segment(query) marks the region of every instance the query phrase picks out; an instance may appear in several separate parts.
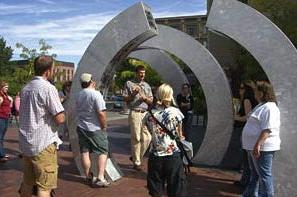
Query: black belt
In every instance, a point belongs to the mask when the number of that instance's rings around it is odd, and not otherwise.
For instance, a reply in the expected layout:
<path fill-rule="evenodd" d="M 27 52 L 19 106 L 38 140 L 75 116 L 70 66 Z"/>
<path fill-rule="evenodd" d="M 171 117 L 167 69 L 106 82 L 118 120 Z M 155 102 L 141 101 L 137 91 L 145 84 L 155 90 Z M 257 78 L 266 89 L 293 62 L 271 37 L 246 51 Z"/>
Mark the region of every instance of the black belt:
<path fill-rule="evenodd" d="M 139 112 L 139 113 L 143 113 L 147 111 L 148 110 L 142 109 L 132 109 L 132 111 Z"/>

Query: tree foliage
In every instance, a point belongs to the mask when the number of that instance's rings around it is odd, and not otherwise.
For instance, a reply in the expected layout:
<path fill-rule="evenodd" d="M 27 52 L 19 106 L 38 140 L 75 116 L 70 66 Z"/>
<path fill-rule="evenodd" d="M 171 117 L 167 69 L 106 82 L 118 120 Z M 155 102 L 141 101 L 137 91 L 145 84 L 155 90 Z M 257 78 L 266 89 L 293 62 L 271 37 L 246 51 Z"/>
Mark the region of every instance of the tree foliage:
<path fill-rule="evenodd" d="M 12 72 L 13 70 L 13 66 L 10 62 L 11 57 L 12 59 L 13 51 L 10 46 L 7 46 L 6 42 L 3 37 L 0 36 L 0 76 L 2 76 L 2 77 Z"/>
<path fill-rule="evenodd" d="M 133 58 L 127 58 L 126 60 L 118 70 L 117 69 L 115 80 L 115 85 L 117 90 L 122 89 L 124 86 L 125 82 L 134 78 L 135 78 L 135 70 L 138 65 L 142 65 L 145 66 L 146 70 L 146 75 L 145 80 L 152 86 L 158 86 L 162 83 L 162 79 L 155 70 L 154 70 L 146 63 L 140 60 Z"/>
<path fill-rule="evenodd" d="M 52 49 L 52 46 L 48 45 L 44 39 L 39 40 L 39 49 L 32 49 L 27 47 L 21 43 L 17 43 L 15 46 L 21 50 L 20 58 L 25 59 L 23 60 L 28 60 L 28 64 L 24 67 L 17 66 L 10 61 L 13 53 L 13 51 L 10 46 L 6 46 L 6 41 L 1 36 L 0 41 L 0 80 L 3 80 L 9 83 L 10 88 L 9 89 L 9 95 L 16 95 L 17 91 L 18 93 L 26 83 L 31 80 L 34 75 L 33 68 L 34 59 L 40 55 L 50 55 L 56 58 L 56 54 L 49 54 L 49 50 Z"/>
<path fill-rule="evenodd" d="M 20 68 L 16 69 L 15 75 L 18 76 L 19 80 L 19 83 L 24 84 L 25 84 L 30 80 L 31 80 L 34 75 L 33 65 L 34 63 L 34 59 L 39 56 L 42 55 L 49 55 L 55 58 L 58 55 L 54 54 L 49 54 L 49 50 L 53 49 L 52 48 L 52 46 L 46 43 L 47 42 L 43 39 L 40 39 L 39 42 L 39 48 L 38 50 L 33 48 L 31 49 L 27 47 L 21 43 L 16 43 L 16 47 L 21 50 L 20 57 L 21 58 L 25 60 L 28 60 L 28 65 L 24 68 Z"/>

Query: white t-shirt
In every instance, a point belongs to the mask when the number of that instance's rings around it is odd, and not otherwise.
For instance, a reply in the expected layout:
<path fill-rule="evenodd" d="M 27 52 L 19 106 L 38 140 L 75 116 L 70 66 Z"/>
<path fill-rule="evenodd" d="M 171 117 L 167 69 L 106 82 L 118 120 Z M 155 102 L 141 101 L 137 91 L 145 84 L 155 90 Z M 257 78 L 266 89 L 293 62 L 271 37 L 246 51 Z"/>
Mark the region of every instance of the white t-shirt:
<path fill-rule="evenodd" d="M 100 92 L 93 89 L 87 88 L 85 88 L 78 93 L 78 96 L 76 100 L 76 106 L 78 118 L 78 124 L 77 124 L 79 127 L 88 131 L 94 132 L 100 130 L 102 130 L 101 129 L 98 117 L 98 111 L 102 111 L 106 110 L 105 102 Z"/>
<path fill-rule="evenodd" d="M 281 141 L 279 136 L 280 130 L 280 112 L 275 102 L 267 102 L 267 103 L 256 106 L 249 116 L 248 120 L 243 129 L 242 138 L 242 143 L 243 149 L 249 150 L 253 150 L 254 146 L 263 130 L 267 129 L 271 131 L 268 138 L 264 142 L 264 143 L 261 147 L 260 151 L 275 151 L 280 149 L 280 145 Z"/>

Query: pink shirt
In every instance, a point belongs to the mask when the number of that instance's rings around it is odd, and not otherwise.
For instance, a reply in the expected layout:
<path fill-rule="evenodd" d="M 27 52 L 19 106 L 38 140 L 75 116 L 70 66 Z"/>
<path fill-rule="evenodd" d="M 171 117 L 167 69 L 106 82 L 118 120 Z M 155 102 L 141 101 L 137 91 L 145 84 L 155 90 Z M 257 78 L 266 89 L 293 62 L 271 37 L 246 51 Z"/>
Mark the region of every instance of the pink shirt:
<path fill-rule="evenodd" d="M 20 96 L 16 96 L 14 102 L 16 112 L 17 111 L 19 111 L 20 107 Z"/>

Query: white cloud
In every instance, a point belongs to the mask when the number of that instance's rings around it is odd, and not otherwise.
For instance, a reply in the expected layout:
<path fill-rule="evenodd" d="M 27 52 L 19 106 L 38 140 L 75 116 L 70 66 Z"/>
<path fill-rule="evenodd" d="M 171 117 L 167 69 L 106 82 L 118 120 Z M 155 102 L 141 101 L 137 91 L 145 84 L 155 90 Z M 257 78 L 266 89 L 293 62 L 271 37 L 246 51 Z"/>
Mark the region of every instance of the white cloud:
<path fill-rule="evenodd" d="M 85 50 L 96 35 L 117 13 L 113 12 L 102 12 L 104 13 L 82 15 L 56 20 L 48 20 L 43 22 L 32 24 L 14 24 L 8 21 L 0 21 L 0 35 L 4 35 L 10 45 L 14 48 L 16 42 L 20 42 L 29 47 L 30 48 L 38 48 L 38 40 L 42 38 L 46 40 L 53 48 L 52 53 L 56 53 L 58 56 L 82 56 Z M 177 16 L 198 15 L 207 13 L 204 9 L 203 11 L 191 12 L 183 12 L 161 11 L 153 13 L 155 18 Z M 15 49 L 15 53 L 19 53 L 19 51 Z"/>
<path fill-rule="evenodd" d="M 48 0 L 38 0 L 39 2 L 49 4 L 55 4 L 55 2 Z"/>
<path fill-rule="evenodd" d="M 60 13 L 67 12 L 73 10 L 72 8 L 68 8 L 56 7 L 53 9 L 41 7 L 37 5 L 33 5 L 23 4 L 13 5 L 2 3 L 0 3 L 0 15 L 4 15 L 4 16 L 8 15 L 19 14 L 33 14 L 52 13 Z M 44 0 L 46 1 L 48 0 Z M 50 2 L 49 0 L 48 2 Z M 53 1 L 52 3 L 54 3 Z"/>
<path fill-rule="evenodd" d="M 110 21 L 115 14 L 108 12 L 99 14 L 95 14 L 81 15 L 73 17 L 57 20 L 50 20 L 46 22 L 39 23 L 33 24 L 13 24 L 7 23 L 0 21 L 1 34 L 6 38 L 8 37 L 8 42 L 13 48 L 16 42 L 20 42 L 27 46 L 31 48 L 38 48 L 38 40 L 42 38 L 46 40 L 49 44 L 53 46 L 53 53 L 60 55 L 82 55 L 88 45 L 91 41 L 102 28 L 106 24 Z M 17 53 L 20 51 L 16 50 L 15 52 Z M 32 44 L 35 43 L 36 45 Z"/>

